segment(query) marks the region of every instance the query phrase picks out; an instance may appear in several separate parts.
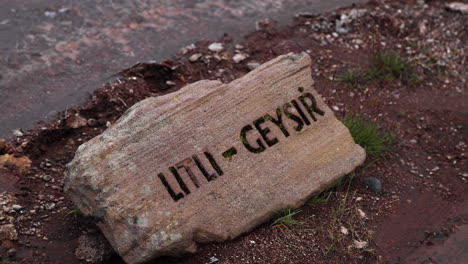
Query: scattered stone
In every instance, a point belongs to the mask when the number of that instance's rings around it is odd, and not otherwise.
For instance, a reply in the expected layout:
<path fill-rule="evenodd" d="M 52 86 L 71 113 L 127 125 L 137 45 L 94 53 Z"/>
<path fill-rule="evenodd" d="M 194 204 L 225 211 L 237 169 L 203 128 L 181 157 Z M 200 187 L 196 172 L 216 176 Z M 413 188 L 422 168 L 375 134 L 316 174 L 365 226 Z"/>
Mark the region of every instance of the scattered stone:
<path fill-rule="evenodd" d="M 21 171 L 26 171 L 30 166 L 32 162 L 28 158 L 24 156 L 20 156 L 13 154 L 6 154 L 0 156 L 0 168 L 2 168 L 6 165 L 9 164 L 14 166 L 20 170 Z"/>
<path fill-rule="evenodd" d="M 21 130 L 22 129 L 16 129 L 12 131 L 14 136 L 18 137 L 22 137 L 24 135 Z"/>
<path fill-rule="evenodd" d="M 1 139 L 0 140 L 0 155 L 7 154 L 13 154 L 15 152 L 13 147 L 8 143 L 5 140 Z"/>
<path fill-rule="evenodd" d="M 365 177 L 364 179 L 363 177 L 363 182 L 369 189 L 371 191 L 375 193 L 381 193 L 382 189 L 382 185 L 381 181 L 377 178 L 373 177 Z"/>
<path fill-rule="evenodd" d="M 347 15 L 345 14 L 341 14 L 340 19 L 337 19 L 335 22 L 335 31 L 340 34 L 345 34 L 349 32 L 350 30 L 348 25 L 351 21 Z"/>
<path fill-rule="evenodd" d="M 196 48 L 196 47 L 193 43 L 189 45 L 180 49 L 179 52 L 180 53 L 183 55 L 187 54 L 190 50 L 192 50 Z"/>
<path fill-rule="evenodd" d="M 45 11 L 44 14 L 46 17 L 51 18 L 55 18 L 57 14 L 56 12 L 52 11 Z"/>
<path fill-rule="evenodd" d="M 446 4 L 446 8 L 451 11 L 460 12 L 465 14 L 468 13 L 468 5 L 467 3 L 457 2 L 454 2 Z"/>
<path fill-rule="evenodd" d="M 16 204 L 12 206 L 12 209 L 16 211 L 21 210 L 22 206 Z"/>
<path fill-rule="evenodd" d="M 52 176 L 50 175 L 46 175 L 42 176 L 42 179 L 47 182 L 50 182 L 52 180 Z"/>
<path fill-rule="evenodd" d="M 199 60 L 202 56 L 202 54 L 200 53 L 196 53 L 192 55 L 191 55 L 189 59 L 190 62 L 195 62 Z"/>
<path fill-rule="evenodd" d="M 8 250 L 7 253 L 7 257 L 10 258 L 14 257 L 16 254 L 16 249 L 14 248 L 12 248 Z"/>
<path fill-rule="evenodd" d="M 248 57 L 248 55 L 240 53 L 236 54 L 235 54 L 232 59 L 234 59 L 232 60 L 236 63 L 238 63 L 244 60 Z"/>
<path fill-rule="evenodd" d="M 365 160 L 365 151 L 354 142 L 347 128 L 339 121 L 312 86 L 310 57 L 306 53 L 296 54 L 291 53 L 273 59 L 243 77 L 228 84 L 217 81 L 202 80 L 167 95 L 149 98 L 133 106 L 111 127 L 103 133 L 80 146 L 65 173 L 65 190 L 83 214 L 101 219 L 97 223 L 114 248 L 128 264 L 142 263 L 163 255 L 176 255 L 196 251 L 197 242 L 222 241 L 236 237 L 275 216 L 279 210 L 299 207 L 314 193 L 327 184 L 350 172 Z"/>
<path fill-rule="evenodd" d="M 223 50 L 224 48 L 222 44 L 223 43 L 215 43 L 217 42 L 210 44 L 208 47 L 209 50 L 215 52 L 219 52 Z"/>
<path fill-rule="evenodd" d="M 206 264 L 213 264 L 219 262 L 219 258 L 218 260 L 217 258 L 213 256 L 214 257 L 210 257 L 210 258 Z"/>
<path fill-rule="evenodd" d="M 353 241 L 355 248 L 359 249 L 363 249 L 363 248 L 367 247 L 368 243 L 369 242 L 359 240 L 355 240 Z"/>
<path fill-rule="evenodd" d="M 100 263 L 110 258 L 113 253 L 112 247 L 111 247 L 106 239 L 99 233 L 89 234 L 81 235 L 78 240 L 78 246 L 75 252 L 75 256 L 79 259 L 85 261 L 89 263 Z"/>
<path fill-rule="evenodd" d="M 342 226 L 340 228 L 340 232 L 345 235 L 348 235 L 349 233 L 348 229 L 346 227 Z"/>
<path fill-rule="evenodd" d="M 99 122 L 95 119 L 93 118 L 91 118 L 87 120 L 87 125 L 90 127 L 95 127 L 99 126 Z"/>
<path fill-rule="evenodd" d="M 360 217 L 364 219 L 367 219 L 367 217 L 364 211 L 359 208 L 357 210 Z"/>
<path fill-rule="evenodd" d="M 88 123 L 86 119 L 77 113 L 73 113 L 69 115 L 66 121 L 66 125 L 71 128 L 75 129 L 86 126 Z"/>
<path fill-rule="evenodd" d="M 45 206 L 46 209 L 49 210 L 53 210 L 55 208 L 56 204 L 51 202 L 52 203 L 47 203 Z"/>
<path fill-rule="evenodd" d="M 256 62 L 249 62 L 248 61 L 247 66 L 250 70 L 253 70 L 259 67 L 260 65 L 260 63 Z"/>
<path fill-rule="evenodd" d="M 4 225 L 0 225 L 0 241 L 5 240 L 17 240 L 17 232 L 13 224 L 6 224 Z"/>
<path fill-rule="evenodd" d="M 244 46 L 240 44 L 236 44 L 235 47 L 235 49 L 240 50 L 244 49 L 245 47 Z"/>

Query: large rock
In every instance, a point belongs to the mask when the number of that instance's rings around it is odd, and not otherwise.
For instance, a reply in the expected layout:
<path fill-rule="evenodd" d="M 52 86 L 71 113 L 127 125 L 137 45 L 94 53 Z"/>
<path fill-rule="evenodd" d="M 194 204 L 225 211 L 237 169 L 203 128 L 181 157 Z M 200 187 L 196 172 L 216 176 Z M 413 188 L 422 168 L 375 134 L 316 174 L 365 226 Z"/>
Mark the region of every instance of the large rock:
<path fill-rule="evenodd" d="M 223 241 L 247 232 L 287 207 L 298 207 L 334 180 L 350 172 L 365 160 L 365 151 L 355 143 L 346 127 L 338 121 L 312 86 L 309 55 L 303 53 L 280 56 L 266 63 L 243 77 L 228 84 L 206 80 L 197 82 L 168 95 L 147 99 L 130 108 L 118 121 L 101 135 L 80 146 L 73 161 L 67 167 L 65 189 L 83 213 L 100 219 L 98 224 L 116 251 L 127 263 L 140 263 L 162 255 L 174 255 L 195 251 L 197 242 Z"/>

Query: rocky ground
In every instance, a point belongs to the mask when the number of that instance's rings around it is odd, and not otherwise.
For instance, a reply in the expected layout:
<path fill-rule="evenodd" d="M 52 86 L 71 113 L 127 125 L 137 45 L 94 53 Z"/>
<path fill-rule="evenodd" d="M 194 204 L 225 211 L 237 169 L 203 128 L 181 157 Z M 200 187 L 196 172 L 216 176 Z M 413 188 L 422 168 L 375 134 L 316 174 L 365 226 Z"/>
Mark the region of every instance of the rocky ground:
<path fill-rule="evenodd" d="M 363 4 L 318 15 L 298 14 L 290 26 L 278 29 L 273 21 L 258 21 L 256 30 L 248 34 L 242 43 L 234 43 L 228 35 L 214 41 L 200 41 L 182 49 L 172 59 L 156 63 L 143 63 L 123 71 L 112 81 L 97 90 L 85 105 L 68 109 L 54 122 L 41 123 L 29 131 L 18 130 L 9 142 L 0 141 L 0 260 L 4 263 L 79 263 L 86 262 L 122 263 L 118 256 L 113 255 L 91 219 L 83 217 L 63 192 L 63 170 L 80 144 L 99 134 L 114 122 L 128 107 L 145 98 L 172 92 L 187 84 L 203 79 L 218 79 L 229 82 L 243 75 L 265 61 L 284 53 L 306 51 L 313 59 L 312 73 L 316 89 L 342 120 L 351 113 L 359 114 L 378 123 L 383 131 L 392 132 L 396 138 L 391 150 L 380 157 L 368 159 L 367 165 L 303 207 L 294 217 L 295 225 L 274 225 L 266 223 L 246 235 L 225 243 L 201 245 L 198 253 L 180 258 L 161 258 L 156 263 L 461 263 L 468 258 L 468 197 L 467 134 L 468 117 L 466 87 L 467 14 L 449 9 L 445 1 L 389 1 Z M 405 78 L 383 79 L 366 78 L 363 73 L 372 69 L 371 57 L 396 52 L 407 65 Z"/>

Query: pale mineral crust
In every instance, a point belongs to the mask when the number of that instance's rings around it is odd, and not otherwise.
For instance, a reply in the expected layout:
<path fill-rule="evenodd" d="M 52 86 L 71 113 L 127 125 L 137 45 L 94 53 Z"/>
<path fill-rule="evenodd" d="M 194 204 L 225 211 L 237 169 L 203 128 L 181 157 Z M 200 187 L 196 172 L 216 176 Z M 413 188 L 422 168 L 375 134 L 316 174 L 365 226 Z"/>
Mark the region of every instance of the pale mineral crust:
<path fill-rule="evenodd" d="M 99 226 L 118 254 L 128 263 L 141 263 L 162 255 L 178 255 L 196 250 L 196 243 L 227 240 L 249 231 L 286 208 L 300 207 L 313 195 L 338 178 L 350 172 L 365 160 L 365 151 L 353 141 L 347 128 L 339 121 L 312 87 L 310 58 L 306 53 L 296 54 L 291 53 L 276 58 L 262 65 L 243 77 L 228 84 L 206 80 L 193 83 L 171 94 L 147 99 L 131 107 L 118 121 L 99 136 L 80 146 L 72 162 L 67 166 L 65 190 L 84 214 L 97 217 Z"/>

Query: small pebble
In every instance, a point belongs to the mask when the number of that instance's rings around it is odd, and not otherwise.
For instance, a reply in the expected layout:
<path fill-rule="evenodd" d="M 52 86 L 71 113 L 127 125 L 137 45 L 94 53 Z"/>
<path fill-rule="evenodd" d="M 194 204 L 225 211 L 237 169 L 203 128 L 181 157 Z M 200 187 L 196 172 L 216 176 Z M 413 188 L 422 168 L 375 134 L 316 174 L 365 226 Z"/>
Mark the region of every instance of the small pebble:
<path fill-rule="evenodd" d="M 261 65 L 257 62 L 249 62 L 248 64 L 247 62 L 247 67 L 251 70 L 253 70 L 260 66 Z"/>
<path fill-rule="evenodd" d="M 247 57 L 247 55 L 245 54 L 237 54 L 232 57 L 234 58 L 232 58 L 235 63 L 238 63 L 246 59 Z"/>
<path fill-rule="evenodd" d="M 219 262 L 219 258 L 218 260 L 217 258 L 213 256 L 212 258 L 211 256 L 207 263 L 208 264 L 213 264 Z"/>
<path fill-rule="evenodd" d="M 363 183 L 368 187 L 371 192 L 377 193 L 381 193 L 382 189 L 382 185 L 381 181 L 377 178 L 373 177 L 367 177 L 363 178 Z"/>
<path fill-rule="evenodd" d="M 201 53 L 197 53 L 192 55 L 191 55 L 189 59 L 190 62 L 195 62 L 199 60 L 202 56 L 202 55 Z"/>
<path fill-rule="evenodd" d="M 17 129 L 13 130 L 13 135 L 19 137 L 20 137 L 24 135 L 21 131 L 20 129 Z"/>
<path fill-rule="evenodd" d="M 218 52 L 223 50 L 224 48 L 222 44 L 220 43 L 215 43 L 217 42 L 210 44 L 208 47 L 209 50 L 214 52 Z"/>

